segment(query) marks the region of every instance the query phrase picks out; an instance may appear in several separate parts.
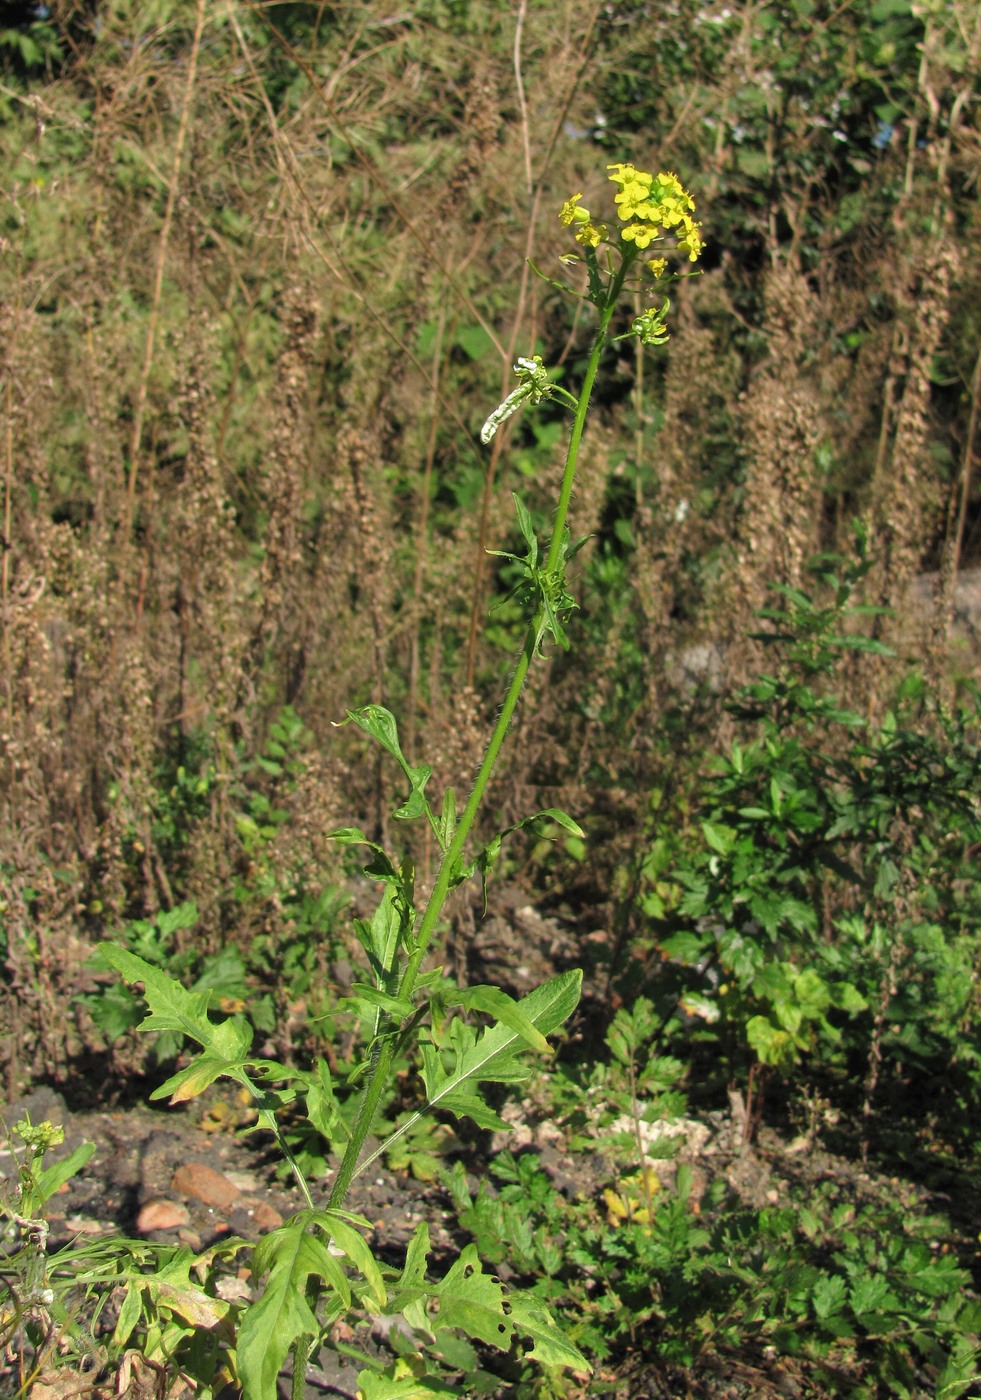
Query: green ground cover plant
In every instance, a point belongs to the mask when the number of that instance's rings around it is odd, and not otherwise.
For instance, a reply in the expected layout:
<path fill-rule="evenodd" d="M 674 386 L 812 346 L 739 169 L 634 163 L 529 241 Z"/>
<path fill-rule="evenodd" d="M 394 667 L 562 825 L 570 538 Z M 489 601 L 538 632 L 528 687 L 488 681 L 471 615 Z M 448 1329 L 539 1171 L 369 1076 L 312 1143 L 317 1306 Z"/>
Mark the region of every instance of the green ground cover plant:
<path fill-rule="evenodd" d="M 845 1383 L 856 1396 L 923 1394 L 923 1366 L 930 1367 L 932 1395 L 963 1395 L 977 1376 L 978 1301 L 965 1295 L 970 1276 L 949 1255 L 937 1254 L 936 1239 L 949 1231 L 948 1221 L 926 1215 L 914 1216 L 885 1197 L 857 1206 L 851 1188 L 830 1186 L 794 1191 L 778 1207 L 752 1208 L 727 1200 L 723 1186 L 693 1203 L 691 1167 L 680 1164 L 672 1188 L 650 1192 L 639 1173 L 621 1172 L 600 1201 L 565 1201 L 531 1152 L 516 1159 L 505 1154 L 493 1165 L 493 1190 L 470 1195 L 463 1172 L 450 1179 L 455 1205 L 483 1256 L 512 1269 L 564 1317 L 570 1335 L 597 1364 L 645 1339 L 645 1350 L 668 1375 L 672 1366 L 695 1373 L 709 1361 L 765 1352 L 802 1361 L 809 1380 L 831 1395 Z"/>
<path fill-rule="evenodd" d="M 964 1395 L 976 1379 L 981 1310 L 968 1273 L 940 1244 L 950 1236 L 950 1223 L 914 1198 L 895 1199 L 894 1187 L 841 1173 L 782 1181 L 771 1205 L 750 1205 L 722 1178 L 698 1184 L 691 1161 L 677 1159 L 685 1136 L 648 1136 L 649 1129 L 687 1122 L 686 1065 L 663 1054 L 666 1026 L 650 1001 L 640 996 L 630 1012 L 618 1011 L 606 1039 L 606 1053 L 584 1073 L 564 1071 L 546 1093 L 575 1150 L 602 1163 L 591 1192 L 561 1193 L 536 1150 L 497 1155 L 487 1178 L 475 1191 L 461 1162 L 446 1173 L 458 1218 L 483 1256 L 533 1289 L 564 1319 L 570 1335 L 595 1364 L 633 1350 L 652 1358 L 651 1375 L 696 1375 L 748 1354 L 794 1359 L 798 1377 L 830 1396 L 845 1387 L 858 1396 Z"/>

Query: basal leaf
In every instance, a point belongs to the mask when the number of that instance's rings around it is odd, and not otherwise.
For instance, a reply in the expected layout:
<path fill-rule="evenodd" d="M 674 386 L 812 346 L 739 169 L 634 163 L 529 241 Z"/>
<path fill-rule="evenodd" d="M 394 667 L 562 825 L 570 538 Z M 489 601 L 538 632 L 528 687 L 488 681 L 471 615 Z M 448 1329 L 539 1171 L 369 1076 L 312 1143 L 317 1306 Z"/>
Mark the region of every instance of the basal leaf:
<path fill-rule="evenodd" d="M 786 1031 L 773 1026 L 765 1017 L 758 1015 L 749 1019 L 745 1028 L 748 1041 L 762 1063 L 773 1065 L 785 1064 L 794 1060 L 796 1053 L 796 1048 L 792 1036 Z"/>
<path fill-rule="evenodd" d="M 427 1102 L 421 1110 L 409 1116 L 359 1170 L 391 1146 L 436 1106 L 461 1116 L 469 1116 L 481 1126 L 496 1130 L 505 1126 L 499 1116 L 484 1104 L 477 1091 L 480 1082 L 520 1082 L 531 1072 L 520 1057 L 528 1048 L 526 1039 L 514 1029 L 499 1022 L 481 1033 L 457 1019 L 451 1023 L 443 1050 L 454 1060 L 450 1069 L 445 1068 L 441 1052 L 432 1044 L 422 1044 L 423 1078 L 427 1092 Z M 515 1004 L 522 1018 L 545 1037 L 566 1020 L 580 1000 L 582 972 L 575 970 L 558 975 Z"/>
<path fill-rule="evenodd" d="M 246 1310 L 241 1321 L 236 1350 L 237 1363 L 243 1386 L 243 1400 L 276 1400 L 278 1377 L 286 1355 L 295 1340 L 301 1336 L 316 1336 L 320 1327 L 305 1298 L 306 1280 L 312 1275 L 322 1278 L 340 1297 L 346 1308 L 351 1304 L 350 1285 L 338 1260 L 331 1255 L 322 1239 L 309 1231 L 309 1213 L 304 1213 L 261 1239 L 254 1252 L 252 1267 L 254 1276 L 259 1277 L 268 1270 L 269 1276 L 259 1300 Z"/>
<path fill-rule="evenodd" d="M 707 1024 L 713 1024 L 720 1019 L 721 1013 L 719 1005 L 710 997 L 694 991 L 687 991 L 679 1001 L 679 1008 L 689 1016 L 701 1019 Z"/>
<path fill-rule="evenodd" d="M 206 1293 L 190 1276 L 190 1269 L 196 1266 L 198 1261 L 190 1249 L 182 1248 L 154 1272 L 143 1276 L 141 1283 L 145 1293 L 157 1308 L 165 1308 L 180 1317 L 194 1327 L 209 1330 L 216 1328 L 229 1312 L 229 1303 Z"/>
<path fill-rule="evenodd" d="M 400 1286 L 404 1288 L 418 1288 L 424 1286 L 430 1245 L 430 1236 L 427 1221 L 422 1221 L 417 1227 L 408 1245 Z"/>
<path fill-rule="evenodd" d="M 705 955 L 708 941 L 705 935 L 688 930 L 684 930 L 663 940 L 660 944 L 661 951 L 669 959 L 687 965 L 697 965 Z"/>
<path fill-rule="evenodd" d="M 172 1076 L 150 1094 L 151 1101 L 169 1096 L 171 1105 L 186 1102 L 197 1096 L 223 1075 L 228 1074 L 231 1066 L 226 1058 L 205 1052 L 195 1057 L 192 1063 Z M 234 1068 L 242 1068 L 242 1061 L 237 1061 Z"/>
<path fill-rule="evenodd" d="M 132 1280 L 126 1286 L 125 1296 L 123 1300 L 112 1336 L 112 1345 L 121 1349 L 125 1347 L 143 1312 L 143 1294 L 139 1281 Z"/>
<path fill-rule="evenodd" d="M 310 1218 L 320 1224 L 335 1246 L 343 1251 L 348 1259 L 367 1281 L 374 1302 L 383 1310 L 387 1301 L 387 1294 L 381 1272 L 368 1245 L 363 1236 L 350 1221 L 357 1218 L 341 1212 L 325 1209 L 314 1212 Z"/>
<path fill-rule="evenodd" d="M 424 1220 L 417 1227 L 409 1243 L 401 1278 L 389 1297 L 388 1309 L 393 1314 L 402 1314 L 415 1331 L 433 1337 L 430 1320 L 426 1311 L 426 1304 L 431 1294 L 426 1278 L 430 1238 L 428 1226 Z"/>
<path fill-rule="evenodd" d="M 211 1026 L 207 1016 L 208 994 L 188 992 L 178 981 L 136 955 L 112 943 L 102 943 L 99 950 L 105 961 L 129 983 L 141 982 L 144 986 L 144 995 L 151 1012 L 141 1023 L 139 1028 L 146 1030 L 176 1030 L 188 1035 L 202 1043 L 207 1043 L 211 1034 Z"/>
<path fill-rule="evenodd" d="M 505 1121 L 485 1103 L 479 1094 L 458 1090 L 453 1092 L 440 1101 L 440 1108 L 453 1113 L 458 1117 L 468 1117 L 480 1127 L 488 1131 L 504 1131 L 507 1127 Z"/>
<path fill-rule="evenodd" d="M 306 1110 L 309 1121 L 319 1134 L 328 1140 L 335 1134 L 341 1121 L 335 1097 L 328 1064 L 324 1059 L 318 1059 L 315 1074 L 311 1075 L 306 1092 Z"/>
<path fill-rule="evenodd" d="M 499 1023 L 475 1036 L 471 1029 L 454 1022 L 456 1062 L 451 1070 L 445 1071 L 438 1056 L 428 1057 L 426 1084 L 429 1108 L 434 1107 L 467 1084 L 485 1081 L 507 1081 L 525 1077 L 527 1072 L 518 1057 L 524 1047 L 524 1038 L 509 1026 Z M 575 970 L 557 976 L 522 999 L 517 1005 L 521 1013 L 543 1036 L 564 1022 L 578 1003 L 581 986 L 581 971 Z"/>
<path fill-rule="evenodd" d="M 228 1313 L 230 1306 L 229 1302 L 211 1296 L 189 1282 L 185 1285 L 158 1279 L 151 1275 L 147 1279 L 146 1288 L 157 1308 L 163 1307 L 176 1314 L 193 1327 L 208 1330 L 218 1327 Z"/>
<path fill-rule="evenodd" d="M 411 1371 L 408 1359 L 403 1359 L 394 1364 L 393 1370 L 405 1372 L 391 1376 L 366 1369 L 358 1373 L 358 1393 L 360 1400 L 430 1400 L 431 1396 L 459 1395 L 458 1389 L 434 1377 L 414 1376 Z"/>

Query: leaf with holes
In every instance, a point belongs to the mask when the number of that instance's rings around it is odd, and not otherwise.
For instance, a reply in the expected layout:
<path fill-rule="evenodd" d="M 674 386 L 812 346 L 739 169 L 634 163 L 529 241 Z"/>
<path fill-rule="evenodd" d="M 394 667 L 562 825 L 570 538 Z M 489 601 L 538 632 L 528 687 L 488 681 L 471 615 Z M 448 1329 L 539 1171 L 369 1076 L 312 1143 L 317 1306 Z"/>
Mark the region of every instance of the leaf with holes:
<path fill-rule="evenodd" d="M 434 1291 L 438 1304 L 438 1322 L 440 1326 L 458 1328 L 470 1336 L 504 1351 L 509 1350 L 513 1329 L 507 1291 L 497 1278 L 484 1273 L 475 1245 L 470 1244 L 466 1248 Z"/>
<path fill-rule="evenodd" d="M 593 1370 L 582 1353 L 564 1335 L 546 1306 L 529 1291 L 512 1292 L 509 1298 L 511 1319 L 516 1335 L 530 1338 L 533 1344 L 527 1355 L 541 1364 L 554 1367 L 561 1366 L 588 1374 Z"/>

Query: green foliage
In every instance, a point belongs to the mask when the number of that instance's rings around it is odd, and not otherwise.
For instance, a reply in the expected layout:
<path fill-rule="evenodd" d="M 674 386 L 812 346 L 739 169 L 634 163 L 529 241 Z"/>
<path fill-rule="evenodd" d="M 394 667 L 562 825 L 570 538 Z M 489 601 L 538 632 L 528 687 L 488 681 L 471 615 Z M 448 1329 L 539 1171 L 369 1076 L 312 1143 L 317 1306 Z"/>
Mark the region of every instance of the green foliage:
<path fill-rule="evenodd" d="M 391 814 L 399 822 L 424 821 L 441 854 L 440 865 L 425 909 L 417 917 L 414 866 L 409 858 L 396 861 L 357 827 L 333 832 L 334 840 L 368 849 L 364 874 L 383 887 L 374 916 L 354 921 L 371 980 L 354 984 L 346 1001 L 360 1016 L 367 1050 L 347 1081 L 366 1086 L 324 1211 L 316 1211 L 310 1188 L 276 1115 L 304 1094 L 310 1126 L 329 1140 L 339 1121 L 337 1095 L 325 1060 L 311 1073 L 252 1055 L 253 1027 L 238 1013 L 217 1024 L 209 1015 L 210 991 L 187 987 L 133 951 L 104 943 L 100 954 L 129 984 L 142 983 L 149 1013 L 139 1028 L 189 1038 L 201 1048 L 152 1094 L 178 1104 L 198 1096 L 219 1078 L 231 1078 L 252 1094 L 259 1128 L 272 1132 L 308 1209 L 265 1238 L 253 1253 L 253 1274 L 267 1277 L 261 1296 L 241 1317 L 235 1330 L 235 1360 L 247 1400 L 272 1398 L 287 1351 L 299 1381 L 312 1345 L 336 1319 L 367 1301 L 335 1257 L 339 1249 L 365 1281 L 375 1309 L 388 1305 L 380 1271 L 353 1220 L 344 1221 L 340 1211 L 353 1178 L 399 1139 L 410 1135 L 424 1116 L 441 1110 L 485 1129 L 506 1127 L 484 1098 L 484 1085 L 518 1083 L 528 1078 L 527 1051 L 549 1051 L 548 1036 L 560 1029 L 580 1001 L 582 971 L 561 972 L 518 1002 L 493 984 L 457 987 L 421 968 L 449 892 L 478 872 L 484 882 L 509 831 L 549 820 L 580 840 L 585 833 L 570 817 L 551 807 L 500 833 L 467 861 L 466 844 L 529 670 L 547 635 L 567 647 L 562 621 L 572 605 L 564 584 L 567 562 L 576 551 L 565 525 L 585 415 L 617 302 L 640 250 L 626 238 L 619 249 L 619 265 L 601 273 L 594 249 L 601 235 L 583 251 L 599 325 L 579 401 L 557 390 L 574 405 L 576 417 L 559 495 L 553 534 L 542 569 L 531 514 L 517 498 L 519 526 L 528 548 L 525 585 L 517 593 L 526 615 L 525 641 L 467 803 L 460 814 L 451 789 L 436 812 L 425 793 L 433 767 L 406 759 L 393 714 L 375 703 L 347 715 L 395 762 L 409 791 Z M 562 1338 L 543 1303 L 505 1293 L 497 1280 L 484 1275 L 474 1250 L 466 1250 L 441 1282 L 428 1290 L 437 1323 L 505 1351 L 517 1336 L 530 1337 L 529 1359 L 548 1366 L 587 1366 L 576 1346 Z M 365 1157 L 363 1147 L 390 1091 L 397 1055 L 413 1039 L 419 1044 L 425 1104 L 401 1121 L 377 1150 Z M 259 767 L 271 778 L 281 778 L 303 729 L 292 712 L 283 712 Z M 252 815 L 238 817 L 239 834 L 253 853 L 275 837 L 280 813 L 252 794 Z M 693 261 L 700 247 L 688 197 L 674 176 L 665 177 L 665 227 L 682 224 Z M 634 1077 L 634 1055 L 650 1029 L 640 1011 L 618 1024 L 620 1053 Z M 516 366 L 529 380 L 518 395 L 539 402 L 550 386 L 538 356 Z M 633 230 L 644 247 L 660 234 L 654 207 L 639 203 L 633 218 L 654 220 Z M 404 1307 L 407 1322 L 425 1335 L 431 1326 L 420 1296 Z M 625 170 L 616 177 L 625 189 L 633 177 Z M 469 1023 L 472 1015 L 488 1018 L 490 1025 Z M 495 417 L 507 416 L 509 399 Z"/>
<path fill-rule="evenodd" d="M 180 931 L 195 929 L 199 914 L 192 901 L 150 919 L 135 921 L 122 931 L 118 945 L 153 966 L 168 970 L 175 977 L 188 976 L 191 992 L 229 1006 L 243 1003 L 248 994 L 246 967 L 240 952 L 235 947 L 226 947 L 216 954 L 202 956 L 192 942 L 181 951 L 174 949 L 174 935 Z M 114 982 L 98 992 L 82 994 L 78 999 L 111 1044 L 142 1022 L 144 1013 L 140 999 Z M 157 1064 L 171 1062 L 178 1054 L 185 1039 L 179 1028 L 175 1026 L 154 1040 L 153 1051 Z M 113 965 L 103 954 L 97 953 L 90 962 L 90 968 L 98 973 Z"/>
<path fill-rule="evenodd" d="M 970 1276 L 942 1246 L 950 1228 L 943 1218 L 924 1213 L 920 1202 L 894 1199 L 891 1188 L 861 1188 L 847 1178 L 795 1186 L 778 1205 L 754 1209 L 735 1198 L 720 1179 L 697 1204 L 692 1197 L 692 1168 L 679 1163 L 673 1186 L 661 1187 L 652 1170 L 646 1192 L 636 1175 L 619 1172 L 615 1190 L 570 1199 L 560 1194 L 536 1152 L 500 1154 L 474 1197 L 459 1163 L 445 1178 L 460 1220 L 485 1258 L 511 1270 L 564 1317 L 570 1335 L 594 1361 L 611 1360 L 643 1335 L 645 1352 L 660 1363 L 693 1370 L 724 1364 L 724 1357 L 762 1347 L 795 1361 L 813 1383 L 833 1390 L 847 1372 L 858 1395 L 918 1396 L 925 1366 L 939 1393 L 963 1394 L 974 1377 L 981 1309 L 969 1290 Z M 594 1128 L 593 1147 L 611 1151 L 608 1137 Z"/>
<path fill-rule="evenodd" d="M 908 1396 L 915 1392 L 914 1369 L 920 1358 L 930 1361 L 937 1372 L 977 1328 L 977 1307 L 963 1296 L 969 1276 L 948 1257 L 938 1257 L 929 1242 L 943 1222 L 911 1219 L 884 1200 L 857 1210 L 844 1194 L 835 1205 L 830 1192 L 820 1191 L 780 1208 L 756 1210 L 708 1202 L 695 1217 L 688 1202 L 690 1172 L 681 1166 L 676 1193 L 656 1206 L 652 1223 L 617 1222 L 615 1229 L 585 1217 L 569 1242 L 569 1258 L 596 1278 L 601 1259 L 617 1282 L 600 1286 L 583 1311 L 603 1345 L 642 1320 L 657 1329 L 657 1349 L 663 1358 L 691 1367 L 708 1353 L 757 1340 L 774 1346 L 779 1353 L 809 1359 L 816 1375 L 832 1379 L 835 1367 L 864 1352 L 863 1378 L 871 1395 L 877 1380 L 895 1386 L 891 1393 Z"/>
<path fill-rule="evenodd" d="M 811 0 L 785 6 L 765 5 L 747 28 L 739 11 L 714 12 L 690 0 L 654 25 L 648 39 L 653 64 L 648 92 L 640 92 L 629 69 L 612 68 L 599 98 L 605 121 L 598 138 L 618 151 L 627 134 L 648 130 L 664 116 L 649 92 L 686 94 L 688 118 L 682 128 L 684 145 L 694 152 L 711 133 L 725 157 L 715 205 L 716 233 L 731 247 L 761 237 L 773 189 L 779 189 L 785 202 L 779 213 L 789 217 L 800 191 L 820 168 L 834 193 L 833 218 L 841 233 L 855 235 L 856 225 L 869 217 L 869 180 L 896 128 L 916 105 L 924 17 L 903 0 L 867 6 L 844 15 Z M 604 42 L 615 47 L 619 22 L 639 11 L 639 5 L 629 0 L 606 20 Z M 817 210 L 811 207 L 804 235 L 809 254 L 817 256 L 819 241 Z M 734 50 L 741 42 L 749 46 L 742 67 L 733 65 Z M 881 178 L 878 185 L 896 199 L 900 191 Z M 766 72 L 767 81 L 746 81 L 749 71 Z"/>
<path fill-rule="evenodd" d="M 252 1268 L 256 1279 L 269 1275 L 259 1300 L 244 1312 L 237 1326 L 236 1363 L 245 1394 L 261 1400 L 274 1395 L 283 1358 L 297 1339 L 316 1333 L 356 1306 L 392 1310 L 378 1266 L 357 1227 L 367 1223 L 335 1211 L 314 1210 L 303 1174 L 276 1117 L 303 1093 L 311 1123 L 325 1138 L 334 1135 L 338 1112 L 330 1073 L 322 1060 L 313 1074 L 250 1055 L 252 1032 L 242 1015 L 215 1024 L 208 1015 L 208 992 L 189 990 L 139 957 L 113 944 L 104 944 L 101 956 L 128 981 L 142 983 L 149 1012 L 140 1029 L 189 1037 L 202 1049 L 152 1094 L 178 1104 L 196 1096 L 222 1076 L 248 1088 L 257 1108 L 257 1127 L 272 1131 L 310 1206 L 255 1247 Z M 528 1040 L 537 1044 L 569 1015 L 578 1000 L 580 973 L 560 976 L 516 1004 L 496 989 L 472 989 L 474 1005 L 497 1007 L 506 1020 L 478 1033 L 453 1020 L 445 1040 L 450 1065 L 445 1070 L 431 1051 L 423 1069 L 429 1097 L 424 1112 L 441 1107 L 484 1124 L 500 1122 L 481 1100 L 476 1086 L 488 1081 L 515 1082 L 529 1073 L 518 1057 Z M 546 1308 L 509 1296 L 506 1310 L 499 1283 L 482 1274 L 478 1262 L 465 1252 L 440 1284 L 428 1287 L 421 1278 L 401 1307 L 410 1323 L 428 1332 L 419 1300 L 430 1296 L 443 1325 L 507 1350 L 516 1335 L 532 1337 L 531 1357 L 550 1365 L 585 1365 L 578 1351 L 560 1337 Z M 307 1283 L 314 1276 L 329 1290 L 322 1322 L 316 1319 L 307 1300 Z M 406 1122 L 392 1132 L 378 1152 L 388 1152 L 412 1124 Z M 360 1282 L 351 1278 L 335 1257 L 339 1250 L 359 1272 Z M 369 998 L 367 1015 L 372 1015 L 375 1002 Z M 363 1171 L 377 1153 L 360 1163 Z"/>
<path fill-rule="evenodd" d="M 661 926 L 660 949 L 680 969 L 691 969 L 682 982 L 680 1007 L 701 1024 L 700 1037 L 719 1038 L 734 1072 L 750 1052 L 763 1065 L 787 1069 L 820 1052 L 834 1061 L 854 1047 L 868 1056 L 872 1041 L 888 1060 L 926 1071 L 962 1059 L 966 1077 L 976 1084 L 971 984 L 978 951 L 973 915 L 977 887 L 965 878 L 968 855 L 981 833 L 976 796 L 979 778 L 975 715 L 944 716 L 916 687 L 876 732 L 842 702 L 834 688 L 846 656 L 882 652 L 881 645 L 851 627 L 874 611 L 851 602 L 868 563 L 861 553 L 851 565 L 825 557 L 812 565 L 826 604 L 802 590 L 780 589 L 785 605 L 762 614 L 772 627 L 758 639 L 782 653 L 783 666 L 745 687 L 730 708 L 752 737 L 735 742 L 704 789 L 700 829 L 703 844 L 674 865 L 674 889 L 648 905 Z M 872 1029 L 875 1008 L 893 1027 L 883 1041 Z"/>
<path fill-rule="evenodd" d="M 197 927 L 198 909 L 189 901 L 150 920 L 138 920 L 127 926 L 120 935 L 120 946 L 157 968 L 168 969 L 177 977 L 193 969 L 192 992 L 236 1002 L 246 994 L 245 965 L 236 948 L 227 948 L 218 954 L 201 958 L 192 944 L 179 953 L 174 946 L 174 934 Z M 116 982 L 95 993 L 86 993 L 78 998 L 111 1044 L 142 1021 L 144 1013 L 139 999 Z M 175 1028 L 154 1042 L 153 1051 L 158 1064 L 174 1060 L 183 1043 L 183 1035 Z M 96 954 L 89 966 L 96 972 L 107 970 L 110 964 L 101 954 Z"/>
<path fill-rule="evenodd" d="M 36 1350 L 46 1345 L 52 1310 L 64 1317 L 64 1309 L 58 1306 L 58 1292 L 53 1275 L 53 1262 L 48 1253 L 48 1226 L 45 1216 L 46 1201 L 86 1165 L 96 1148 L 91 1142 L 79 1144 L 68 1156 L 45 1166 L 44 1159 L 49 1150 L 64 1143 L 64 1129 L 46 1120 L 35 1125 L 28 1116 L 4 1129 L 13 1170 L 0 1185 L 0 1336 L 5 1346 L 22 1331 Z"/>
<path fill-rule="evenodd" d="M 40 70 L 50 76 L 53 70 L 59 67 L 64 57 L 64 49 L 57 27 L 46 18 L 40 18 L 41 7 L 37 7 L 36 17 L 14 27 L 0 27 L 0 71 L 10 76 L 33 77 Z"/>
<path fill-rule="evenodd" d="M 539 568 L 539 546 L 531 515 L 518 496 L 514 495 L 520 529 L 528 551 L 524 558 L 502 551 L 490 550 L 491 554 L 511 561 L 520 567 L 520 577 L 503 603 L 516 599 L 525 614 L 532 613 L 541 618 L 536 630 L 536 650 L 540 655 L 544 639 L 548 637 L 568 651 L 569 643 L 563 624 L 577 604 L 565 587 L 565 568 L 587 541 L 586 536 L 574 543 L 566 532 L 557 569 Z"/>
<path fill-rule="evenodd" d="M 227 899 L 203 927 L 196 903 L 190 899 L 153 916 L 127 922 L 116 935 L 120 945 L 182 981 L 191 990 L 209 991 L 214 1006 L 229 1011 L 245 1009 L 254 1028 L 270 1034 L 299 998 L 307 998 L 312 1025 L 328 1011 L 326 967 L 338 951 L 337 930 L 350 896 L 336 885 L 311 881 L 309 871 L 292 868 L 282 853 L 289 845 L 292 791 L 306 773 L 309 733 L 293 709 L 286 706 L 271 725 L 266 744 L 253 763 L 241 756 L 231 782 L 219 780 L 214 740 L 199 735 L 187 744 L 184 763 L 158 771 L 150 833 L 157 855 L 166 862 L 173 878 L 186 879 L 188 859 L 220 793 L 232 800 L 234 833 L 230 855 L 235 875 Z M 111 1044 L 136 1026 L 142 1015 L 138 998 L 115 982 L 77 998 Z M 153 1054 L 158 1064 L 175 1058 L 183 1039 L 172 1032 L 154 1038 Z M 132 850 L 133 876 L 147 853 L 135 826 L 130 825 L 125 836 Z M 97 955 L 90 965 L 96 973 L 106 967 Z M 91 901 L 89 914 L 101 913 L 101 902 Z"/>

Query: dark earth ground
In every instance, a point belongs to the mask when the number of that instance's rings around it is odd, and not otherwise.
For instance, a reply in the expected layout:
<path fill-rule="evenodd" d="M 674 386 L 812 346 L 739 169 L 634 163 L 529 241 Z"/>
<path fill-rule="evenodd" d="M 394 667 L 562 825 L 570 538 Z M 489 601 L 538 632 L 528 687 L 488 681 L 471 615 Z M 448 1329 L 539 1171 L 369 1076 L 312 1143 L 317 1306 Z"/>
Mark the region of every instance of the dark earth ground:
<path fill-rule="evenodd" d="M 66 1143 L 46 1160 L 66 1154 L 86 1140 L 97 1147 L 84 1169 L 49 1201 L 50 1253 L 78 1240 L 118 1236 L 186 1245 L 197 1253 L 232 1235 L 254 1241 L 301 1206 L 298 1191 L 278 1176 L 262 1135 L 242 1133 L 249 1112 L 228 1086 L 216 1085 L 203 1097 L 176 1108 L 128 1105 L 87 1107 L 98 1086 L 80 1083 L 75 1103 L 71 1088 L 39 1088 L 2 1111 L 8 1126 L 28 1110 L 34 1123 L 47 1119 L 65 1126 Z M 898 1179 L 877 1178 L 848 1159 L 764 1130 L 748 1150 L 734 1115 L 715 1112 L 688 1119 L 681 1155 L 691 1161 L 699 1189 L 722 1176 L 739 1199 L 756 1206 L 780 1203 L 790 1184 L 834 1179 L 848 1183 L 857 1200 L 882 1193 L 903 1194 L 909 1187 Z M 817 1391 L 794 1359 L 756 1354 L 707 1358 L 697 1373 L 680 1373 L 644 1358 L 642 1337 L 636 1351 L 597 1373 L 587 1393 L 617 1400 L 768 1400 L 835 1400 L 826 1390 Z M 420 1219 L 428 1220 L 435 1262 L 451 1262 L 468 1237 L 458 1229 L 449 1197 L 442 1188 L 375 1165 L 355 1182 L 345 1206 L 372 1222 L 375 1253 L 394 1265 L 400 1263 L 409 1237 Z M 497 981 L 519 996 L 567 965 L 582 946 L 582 933 L 512 901 L 505 915 L 490 917 L 481 928 L 467 971 L 472 981 Z M 461 1149 L 473 1190 L 485 1179 L 488 1150 L 534 1148 L 557 1189 L 570 1198 L 596 1197 L 611 1174 L 602 1158 L 563 1152 L 561 1133 L 513 1096 L 507 1117 L 516 1124 L 510 1138 Z M 121 1390 L 118 1376 L 97 1386 L 73 1372 L 46 1373 L 29 1391 L 30 1400 L 65 1400 L 77 1396 L 146 1400 L 164 1394 L 137 1366 Z M 307 1397 L 356 1397 L 358 1364 L 330 1351 L 307 1374 Z M 16 1353 L 12 1346 L 0 1361 L 0 1397 L 17 1393 Z M 956 1217 L 952 1193 L 937 1178 L 932 1206 Z M 227 1286 L 237 1296 L 249 1296 L 249 1274 L 231 1266 Z M 368 1345 L 385 1353 L 385 1326 L 381 1326 Z M 596 980 L 584 996 L 584 1016 L 601 989 Z M 314 1185 L 315 1200 L 325 1201 L 328 1182 Z M 11 1157 L 0 1154 L 0 1176 L 10 1173 Z M 847 1376 L 834 1396 L 852 1393 Z M 280 1394 L 289 1395 L 289 1379 L 283 1376 Z M 185 1396 L 167 1392 L 165 1400 L 185 1400 Z M 364 1346 L 362 1331 L 351 1342 Z"/>

